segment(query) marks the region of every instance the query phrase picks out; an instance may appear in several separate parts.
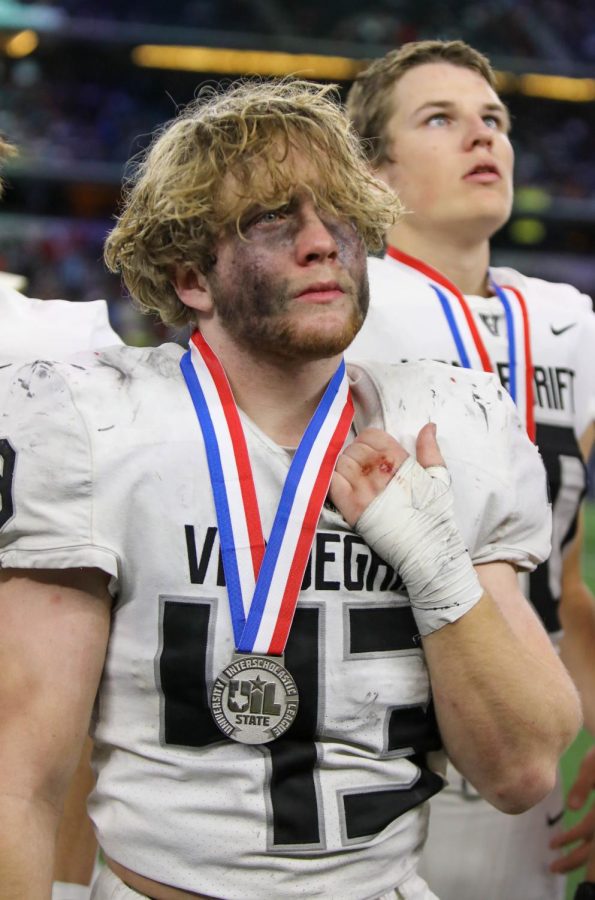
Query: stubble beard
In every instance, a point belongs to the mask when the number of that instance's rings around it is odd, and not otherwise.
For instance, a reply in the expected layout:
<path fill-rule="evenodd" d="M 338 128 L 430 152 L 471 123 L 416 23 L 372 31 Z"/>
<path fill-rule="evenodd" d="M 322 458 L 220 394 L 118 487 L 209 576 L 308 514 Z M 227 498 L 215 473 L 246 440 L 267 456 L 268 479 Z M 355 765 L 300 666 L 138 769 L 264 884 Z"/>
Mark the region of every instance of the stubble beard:
<path fill-rule="evenodd" d="M 318 360 L 339 355 L 347 348 L 362 327 L 369 305 L 369 287 L 365 271 L 354 285 L 349 316 L 345 320 L 342 328 L 334 331 L 318 331 L 306 328 L 301 323 L 293 321 L 288 314 L 290 303 L 289 283 L 285 282 L 273 286 L 255 283 L 232 292 L 222 290 L 216 278 L 211 281 L 211 291 L 214 305 L 220 320 L 228 333 L 241 347 L 259 356 L 296 361 Z"/>

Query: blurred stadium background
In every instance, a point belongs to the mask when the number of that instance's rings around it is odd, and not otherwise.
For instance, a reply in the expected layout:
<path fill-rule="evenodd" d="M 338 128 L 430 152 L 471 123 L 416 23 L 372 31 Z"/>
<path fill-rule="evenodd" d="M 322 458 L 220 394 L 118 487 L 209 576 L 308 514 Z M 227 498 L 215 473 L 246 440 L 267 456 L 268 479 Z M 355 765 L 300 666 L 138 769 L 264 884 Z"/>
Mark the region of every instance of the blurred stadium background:
<path fill-rule="evenodd" d="M 0 0 L 0 131 L 19 147 L 20 154 L 5 170 L 7 189 L 0 211 L 0 270 L 23 276 L 29 295 L 43 298 L 60 297 L 81 301 L 104 296 L 115 328 L 131 344 L 153 344 L 170 335 L 149 318 L 139 315 L 122 295 L 119 281 L 106 273 L 101 262 L 103 240 L 117 206 L 127 160 L 145 145 L 152 130 L 193 97 L 199 85 L 244 74 L 297 74 L 338 83 L 343 91 L 366 61 L 409 39 L 464 38 L 489 55 L 499 74 L 499 88 L 512 113 L 517 192 L 513 218 L 495 238 L 495 262 L 506 262 L 529 274 L 571 283 L 595 297 L 595 8 L 590 0 L 459 0 L 448 5 L 441 0 L 325 0 L 302 0 L 297 4 L 274 0 L 50 0 Z M 591 584 L 595 588 L 595 506 L 589 506 L 587 562 Z M 569 753 L 565 775 L 570 779 L 577 755 Z"/>

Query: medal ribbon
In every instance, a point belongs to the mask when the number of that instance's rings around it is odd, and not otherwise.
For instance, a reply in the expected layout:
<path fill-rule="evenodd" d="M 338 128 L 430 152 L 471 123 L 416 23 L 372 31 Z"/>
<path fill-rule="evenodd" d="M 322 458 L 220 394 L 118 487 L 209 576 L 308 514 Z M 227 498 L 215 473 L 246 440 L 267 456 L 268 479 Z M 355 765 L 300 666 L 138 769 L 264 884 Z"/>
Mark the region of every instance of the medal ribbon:
<path fill-rule="evenodd" d="M 349 432 L 354 412 L 344 362 L 340 364 L 329 384 L 303 436 L 290 465 L 266 548 L 246 440 L 236 403 L 222 365 L 201 334 L 197 331 L 191 336 L 190 349 L 182 358 L 180 364 L 202 430 L 216 511 L 235 642 L 237 651 L 280 655 L 284 651 L 315 531 L 337 458 Z"/>
<path fill-rule="evenodd" d="M 445 276 L 425 263 L 388 245 L 387 254 L 395 262 L 409 271 L 413 270 L 426 278 L 439 300 L 455 345 L 462 367 L 493 372 L 494 368 L 469 306 L 462 293 Z M 525 301 L 520 291 L 509 285 L 499 286 L 490 278 L 490 284 L 503 306 L 507 331 L 509 374 L 508 390 L 512 397 L 526 426 L 530 439 L 535 441 L 534 403 L 533 396 L 533 366 L 531 353 L 529 320 Z M 511 293 L 512 298 L 507 295 L 507 291 Z"/>
<path fill-rule="evenodd" d="M 501 302 L 505 312 L 509 350 L 509 380 L 508 389 L 526 426 L 529 437 L 534 441 L 536 435 L 534 415 L 533 379 L 534 375 L 530 342 L 530 328 L 526 303 L 523 296 L 519 290 L 509 285 L 499 286 L 491 279 L 491 286 Z M 511 303 L 506 291 L 511 292 L 516 302 Z"/>

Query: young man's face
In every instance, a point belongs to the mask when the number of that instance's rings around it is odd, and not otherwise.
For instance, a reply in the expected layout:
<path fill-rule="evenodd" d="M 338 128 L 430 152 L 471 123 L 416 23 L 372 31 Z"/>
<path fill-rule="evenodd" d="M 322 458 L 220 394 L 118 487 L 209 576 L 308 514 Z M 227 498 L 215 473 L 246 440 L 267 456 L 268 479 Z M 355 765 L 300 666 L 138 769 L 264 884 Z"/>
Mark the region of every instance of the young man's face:
<path fill-rule="evenodd" d="M 264 355 L 299 360 L 328 358 L 341 353 L 359 330 L 366 313 L 369 299 L 366 269 L 366 251 L 363 242 L 351 223 L 319 210 L 308 192 L 298 190 L 288 204 L 271 211 L 254 206 L 247 210 L 241 221 L 243 238 L 233 228 L 217 242 L 215 249 L 216 262 L 207 279 L 215 315 L 222 327 L 239 345 Z"/>
<path fill-rule="evenodd" d="M 453 229 L 460 228 L 467 236 L 488 237 L 508 219 L 512 204 L 513 151 L 508 137 L 509 119 L 507 111 L 489 84 L 475 71 L 448 63 L 437 62 L 418 66 L 406 72 L 394 87 L 394 112 L 387 126 L 387 154 L 390 159 L 381 164 L 378 173 L 399 196 L 408 212 L 404 219 L 405 226 L 439 233 L 441 229 L 452 235 Z"/>

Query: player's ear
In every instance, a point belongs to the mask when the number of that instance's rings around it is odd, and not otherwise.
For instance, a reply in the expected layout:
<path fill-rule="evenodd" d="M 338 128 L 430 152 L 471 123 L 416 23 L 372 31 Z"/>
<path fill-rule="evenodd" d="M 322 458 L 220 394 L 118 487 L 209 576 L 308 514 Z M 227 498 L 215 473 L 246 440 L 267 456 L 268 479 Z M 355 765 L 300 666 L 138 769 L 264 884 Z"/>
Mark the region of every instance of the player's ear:
<path fill-rule="evenodd" d="M 174 268 L 172 276 L 172 285 L 182 303 L 191 308 L 204 312 L 210 312 L 213 307 L 210 289 L 207 278 L 196 266 L 177 264 Z"/>

